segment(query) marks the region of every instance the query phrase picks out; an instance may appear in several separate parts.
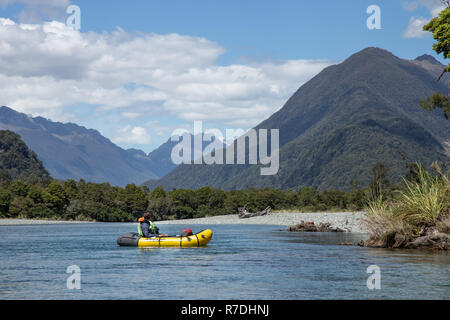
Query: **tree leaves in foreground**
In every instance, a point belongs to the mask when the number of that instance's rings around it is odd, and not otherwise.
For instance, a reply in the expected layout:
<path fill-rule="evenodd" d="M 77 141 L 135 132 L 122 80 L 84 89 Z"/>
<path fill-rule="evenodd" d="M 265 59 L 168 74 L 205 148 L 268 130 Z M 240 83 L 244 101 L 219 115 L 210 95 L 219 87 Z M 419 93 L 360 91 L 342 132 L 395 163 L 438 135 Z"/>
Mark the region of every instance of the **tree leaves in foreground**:
<path fill-rule="evenodd" d="M 423 27 L 423 30 L 428 31 L 433 33 L 433 38 L 437 41 L 433 45 L 433 50 L 438 54 L 442 53 L 445 59 L 450 58 L 450 7 L 448 7 L 440 12 L 438 16 L 430 21 L 428 24 Z M 431 111 L 437 108 L 442 109 L 446 118 L 450 118 L 450 101 L 449 96 L 446 96 L 440 93 L 435 93 L 430 97 L 420 102 L 420 105 L 423 109 Z M 450 72 L 450 64 L 446 66 L 437 80 L 438 82 L 446 72 Z M 450 80 L 449 82 L 449 90 L 450 88 Z"/>

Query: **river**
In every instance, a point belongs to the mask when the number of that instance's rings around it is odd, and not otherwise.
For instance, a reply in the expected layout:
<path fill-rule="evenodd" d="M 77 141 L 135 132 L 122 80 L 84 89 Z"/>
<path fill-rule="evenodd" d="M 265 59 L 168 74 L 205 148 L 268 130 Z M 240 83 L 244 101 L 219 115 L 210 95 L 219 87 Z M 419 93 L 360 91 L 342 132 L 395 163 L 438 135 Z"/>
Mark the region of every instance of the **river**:
<path fill-rule="evenodd" d="M 195 233 L 207 227 L 213 230 L 214 234 L 208 246 L 200 248 L 189 248 L 141 249 L 133 247 L 119 247 L 115 241 L 120 234 L 136 231 L 136 224 L 120 223 L 89 223 L 80 224 L 0 226 L 0 299 L 239 299 L 273 299 L 277 300 L 306 299 L 450 299 L 450 254 L 446 252 L 436 252 L 401 250 L 390 250 L 338 245 L 343 242 L 358 242 L 364 235 L 345 233 L 289 233 L 279 226 L 263 225 L 188 225 Z M 369 290 L 366 283 L 369 276 L 367 269 L 371 264 L 379 267 L 381 288 Z M 80 288 L 68 289 L 67 280 L 74 275 L 67 273 L 68 266 L 77 266 L 79 270 Z M 181 233 L 182 225 L 159 225 L 161 232 L 172 234 Z"/>

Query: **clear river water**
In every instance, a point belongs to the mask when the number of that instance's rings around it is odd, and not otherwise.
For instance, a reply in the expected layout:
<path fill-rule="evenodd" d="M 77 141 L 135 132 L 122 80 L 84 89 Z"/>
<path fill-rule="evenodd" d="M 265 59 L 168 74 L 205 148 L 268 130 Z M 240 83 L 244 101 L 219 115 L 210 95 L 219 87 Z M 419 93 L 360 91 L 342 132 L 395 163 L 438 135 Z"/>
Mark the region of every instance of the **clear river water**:
<path fill-rule="evenodd" d="M 136 225 L 124 223 L 88 223 L 79 224 L 0 226 L 0 299 L 240 299 L 267 299 L 282 300 L 305 299 L 450 299 L 450 254 L 445 252 L 435 252 L 404 250 L 389 250 L 339 245 L 343 242 L 358 242 L 364 235 L 344 233 L 295 233 L 284 231 L 281 226 L 258 225 L 159 225 L 162 233 L 179 234 L 183 227 L 190 227 L 195 233 L 208 227 L 215 232 L 209 246 L 198 248 L 175 248 L 141 249 L 134 247 L 119 247 L 115 241 L 120 234 L 136 231 Z M 369 289 L 366 282 L 371 275 L 366 272 L 370 264 L 380 267 L 380 289 Z M 80 288 L 68 288 L 67 281 L 73 275 L 67 272 L 67 268 L 74 265 L 79 267 Z"/>

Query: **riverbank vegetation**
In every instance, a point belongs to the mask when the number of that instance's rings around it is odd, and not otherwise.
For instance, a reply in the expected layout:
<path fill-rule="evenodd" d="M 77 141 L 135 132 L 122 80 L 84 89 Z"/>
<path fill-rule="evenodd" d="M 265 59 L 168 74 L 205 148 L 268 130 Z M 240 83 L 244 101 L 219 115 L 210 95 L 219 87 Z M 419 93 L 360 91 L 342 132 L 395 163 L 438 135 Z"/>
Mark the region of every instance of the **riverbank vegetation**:
<path fill-rule="evenodd" d="M 179 189 L 167 191 L 160 187 L 151 191 L 146 188 L 130 184 L 123 188 L 112 186 L 107 183 L 97 184 L 71 180 L 63 181 L 49 180 L 33 183 L 20 180 L 10 180 L 0 177 L 0 217 L 7 218 L 50 219 L 122 222 L 135 221 L 146 209 L 153 209 L 157 220 L 196 218 L 218 215 L 237 214 L 238 208 L 247 205 L 248 210 L 261 210 L 269 206 L 275 210 L 298 211 L 363 210 L 369 190 L 356 188 L 348 192 L 333 190 L 321 192 L 314 188 L 302 188 L 298 190 L 254 189 L 225 191 L 220 189 L 205 187 L 197 190 Z"/>
<path fill-rule="evenodd" d="M 368 217 L 366 222 L 371 234 L 370 239 L 364 243 L 368 246 L 418 248 L 450 249 L 450 166 L 445 171 L 437 162 L 433 166 L 437 174 L 433 175 L 420 164 L 416 164 L 411 172 L 415 173 L 409 179 L 405 180 L 403 189 L 399 194 L 399 198 L 395 201 L 384 199 L 382 191 L 378 192 L 368 204 Z M 445 59 L 450 58 L 450 49 L 448 42 L 450 35 L 450 4 L 447 3 L 447 7 L 423 27 L 424 31 L 432 32 L 436 42 L 433 46 L 433 50 L 438 54 L 443 54 Z M 450 113 L 449 95 L 445 95 L 441 93 L 437 93 L 420 102 L 421 108 L 431 111 L 439 107 L 443 111 L 445 118 L 449 119 Z M 444 145 L 447 156 L 447 165 L 450 164 L 450 144 Z M 439 76 L 437 82 L 450 70 L 450 65 L 447 65 Z M 450 90 L 450 80 L 448 86 Z"/>
<path fill-rule="evenodd" d="M 389 168 L 378 162 L 373 168 L 373 177 L 370 186 L 361 189 L 355 182 L 353 190 L 347 192 L 336 190 L 320 191 L 313 187 L 305 187 L 294 190 L 281 190 L 268 188 L 224 191 L 216 188 L 206 187 L 195 190 L 185 189 L 164 190 L 161 186 L 150 191 L 147 187 L 130 184 L 123 188 L 104 183 L 100 184 L 73 180 L 60 181 L 47 179 L 31 182 L 18 179 L 12 180 L 0 174 L 0 218 L 51 219 L 88 221 L 125 222 L 136 221 L 145 210 L 152 209 L 157 220 L 163 220 L 197 218 L 219 215 L 237 214 L 239 207 L 247 206 L 250 211 L 259 211 L 269 207 L 274 211 L 318 212 L 327 211 L 356 211 L 365 210 L 368 204 L 368 199 L 379 196 L 384 200 L 393 201 L 397 198 L 401 186 L 391 184 L 387 178 Z M 383 190 L 381 195 L 379 188 Z"/>
<path fill-rule="evenodd" d="M 125 187 L 112 186 L 108 183 L 95 183 L 71 180 L 61 181 L 52 179 L 37 157 L 25 144 L 18 135 L 9 131 L 0 131 L 0 218 L 45 219 L 118 222 L 135 221 L 145 210 L 152 209 L 155 213 L 158 220 L 205 217 L 217 215 L 236 214 L 239 207 L 246 205 L 249 210 L 258 211 L 270 206 L 272 210 L 299 211 L 362 210 L 366 204 L 368 189 L 359 188 L 356 182 L 352 191 L 345 192 L 337 190 L 320 191 L 311 187 L 288 190 L 282 190 L 266 188 L 226 191 L 215 188 L 206 187 L 195 190 L 185 189 L 165 190 L 161 187 L 150 190 L 146 187 L 130 184 Z M 386 173 L 385 167 L 380 163 L 374 169 L 374 178 L 383 180 Z"/>
<path fill-rule="evenodd" d="M 150 209 L 154 211 L 156 220 L 164 220 L 198 218 L 218 215 L 237 214 L 239 208 L 246 205 L 247 209 L 253 212 L 269 207 L 274 211 L 318 212 L 327 211 L 356 211 L 365 210 L 368 205 L 374 207 L 373 201 L 368 203 L 368 199 L 382 198 L 384 206 L 385 200 L 393 202 L 406 187 L 392 184 L 388 179 L 388 169 L 383 163 L 376 163 L 372 169 L 373 177 L 369 186 L 362 189 L 356 181 L 351 191 L 332 190 L 320 191 L 313 187 L 300 187 L 296 189 L 283 190 L 267 188 L 224 191 L 216 188 L 204 187 L 196 190 L 184 189 L 164 190 L 161 186 L 149 191 L 148 187 L 130 184 L 125 187 L 112 186 L 108 183 L 95 183 L 71 180 L 61 181 L 55 180 L 46 175 L 39 179 L 22 179 L 20 175 L 12 178 L 7 170 L 6 174 L 0 167 L 0 218 L 45 219 L 114 222 L 129 222 L 134 221 L 141 216 L 143 212 Z"/>
<path fill-rule="evenodd" d="M 444 146 L 447 156 L 447 169 L 443 169 L 440 164 L 434 162 L 433 167 L 436 174 L 431 173 L 420 164 L 413 165 L 410 169 L 411 174 L 404 182 L 404 187 L 400 190 L 398 198 L 393 201 L 384 198 L 381 185 L 378 192 L 374 194 L 368 204 L 368 215 L 366 223 L 371 235 L 364 245 L 368 246 L 396 248 L 415 248 L 450 249 L 450 145 L 448 141 Z M 443 54 L 445 59 L 450 58 L 450 49 L 448 42 L 450 35 L 450 3 L 437 17 L 431 20 L 423 29 L 432 33 L 436 42 L 433 47 L 437 54 Z M 420 102 L 421 107 L 430 111 L 439 108 L 443 111 L 445 118 L 449 119 L 450 113 L 449 95 L 445 95 L 441 93 L 437 93 Z M 436 81 L 440 81 L 444 74 L 450 71 L 450 65 L 447 65 Z"/>
<path fill-rule="evenodd" d="M 390 248 L 413 248 L 450 249 L 450 170 L 444 173 L 439 164 L 435 163 L 434 168 L 438 174 L 432 174 L 419 164 L 415 164 L 415 175 L 413 179 L 405 180 L 403 188 L 398 192 L 398 196 L 395 200 L 383 198 L 382 190 L 368 202 L 366 224 L 370 234 L 370 238 L 364 242 L 364 246 Z"/>

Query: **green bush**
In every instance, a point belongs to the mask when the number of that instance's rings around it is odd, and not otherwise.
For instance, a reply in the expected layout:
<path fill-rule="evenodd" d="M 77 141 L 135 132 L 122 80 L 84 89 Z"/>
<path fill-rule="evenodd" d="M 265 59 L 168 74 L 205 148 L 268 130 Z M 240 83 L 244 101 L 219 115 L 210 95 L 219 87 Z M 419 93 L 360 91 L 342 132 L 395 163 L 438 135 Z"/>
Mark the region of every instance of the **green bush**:
<path fill-rule="evenodd" d="M 172 209 L 172 213 L 174 214 L 177 219 L 188 219 L 193 218 L 196 213 L 196 211 L 190 207 L 186 206 L 177 206 Z"/>
<path fill-rule="evenodd" d="M 27 216 L 27 218 L 36 219 L 48 219 L 57 218 L 52 210 L 46 206 L 42 204 L 40 204 L 32 207 L 31 212 L 29 216 Z"/>
<path fill-rule="evenodd" d="M 34 202 L 29 198 L 27 198 L 20 196 L 16 196 L 11 200 L 10 204 L 8 217 L 17 218 L 24 218 L 31 217 L 32 215 L 32 210 L 34 206 Z"/>
<path fill-rule="evenodd" d="M 142 214 L 148 207 L 148 196 L 142 188 L 137 186 L 133 184 L 129 184 L 124 188 L 118 191 L 116 199 L 124 206 L 124 210 L 135 218 L 139 218 Z"/>
<path fill-rule="evenodd" d="M 316 188 L 312 187 L 309 188 L 307 187 L 303 188 L 302 188 L 298 191 L 297 200 L 297 206 L 301 208 L 308 207 L 315 207 L 320 201 L 320 193 Z"/>
<path fill-rule="evenodd" d="M 153 211 L 154 213 L 154 217 L 155 221 L 166 220 L 171 216 L 172 212 L 172 206 L 173 208 L 172 200 L 168 197 L 163 197 L 151 198 L 149 202 L 148 209 Z"/>
<path fill-rule="evenodd" d="M 9 190 L 4 188 L 0 186 L 0 216 L 3 217 L 8 217 L 10 204 L 12 199 L 12 194 Z"/>
<path fill-rule="evenodd" d="M 322 201 L 328 209 L 329 208 L 337 208 L 346 209 L 347 207 L 347 198 L 346 193 L 343 192 L 338 190 L 330 190 L 322 193 L 321 197 Z"/>

